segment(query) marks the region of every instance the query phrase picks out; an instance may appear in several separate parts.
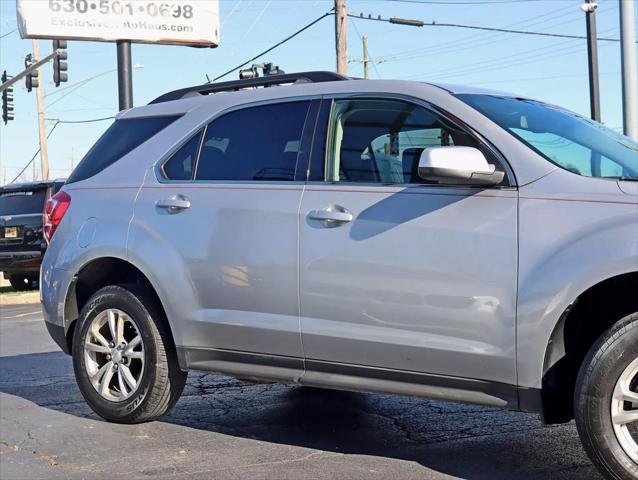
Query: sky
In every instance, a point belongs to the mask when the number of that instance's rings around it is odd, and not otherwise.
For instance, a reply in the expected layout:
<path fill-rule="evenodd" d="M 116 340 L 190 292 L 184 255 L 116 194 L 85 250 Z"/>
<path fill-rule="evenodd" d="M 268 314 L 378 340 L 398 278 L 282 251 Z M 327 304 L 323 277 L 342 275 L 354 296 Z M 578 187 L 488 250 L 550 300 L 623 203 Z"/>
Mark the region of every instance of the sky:
<path fill-rule="evenodd" d="M 443 27 L 415 27 L 349 18 L 347 39 L 350 75 L 363 77 L 361 36 L 367 35 L 370 56 L 375 62 L 370 68 L 371 78 L 402 79 L 481 86 L 521 94 L 559 105 L 584 115 L 589 114 L 586 40 L 543 37 Z M 220 45 L 216 49 L 134 44 L 132 48 L 133 63 L 134 105 L 143 105 L 167 91 L 206 82 L 206 74 L 213 78 L 273 45 L 331 9 L 334 0 L 220 0 Z M 583 0 L 483 0 L 445 0 L 449 4 L 424 3 L 420 0 L 347 0 L 348 11 L 354 14 L 419 19 L 428 22 L 464 24 L 566 34 L 585 35 L 585 15 L 579 8 Z M 99 119 L 116 115 L 118 104 L 115 43 L 71 41 L 68 47 L 68 82 L 55 89 L 50 64 L 43 68 L 47 125 L 49 133 L 56 119 L 67 121 Z M 35 91 L 27 93 L 23 79 L 15 85 L 15 120 L 0 126 L 0 185 L 12 181 L 38 150 L 38 129 Z M 327 17 L 300 35 L 255 62 L 274 62 L 287 72 L 315 70 L 335 70 L 334 18 Z M 58 124 L 48 140 L 51 178 L 65 177 L 110 124 L 108 120 L 81 124 Z M 599 41 L 599 51 L 602 121 L 611 128 L 622 129 L 620 43 Z M 32 52 L 32 40 L 20 38 L 16 28 L 16 0 L 0 0 L 0 70 L 16 73 L 24 69 L 24 56 Z M 619 38 L 619 0 L 598 0 L 597 25 L 599 37 Z M 52 51 L 51 41 L 40 40 L 42 57 Z M 32 180 L 31 165 L 18 180 Z M 222 80 L 238 78 L 236 71 Z M 73 85 L 96 76 L 77 88 Z M 38 178 L 40 158 L 35 156 Z"/>

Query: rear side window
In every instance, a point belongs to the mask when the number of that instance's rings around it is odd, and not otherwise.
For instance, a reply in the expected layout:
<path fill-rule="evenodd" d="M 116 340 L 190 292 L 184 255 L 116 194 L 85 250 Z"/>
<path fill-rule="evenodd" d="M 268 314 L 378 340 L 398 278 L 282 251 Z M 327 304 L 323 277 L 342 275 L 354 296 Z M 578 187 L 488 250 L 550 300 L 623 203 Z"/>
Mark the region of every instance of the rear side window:
<path fill-rule="evenodd" d="M 4 191 L 0 190 L 0 216 L 10 216 L 30 214 L 43 214 L 46 189 L 38 189 L 36 190 L 12 191 Z"/>
<path fill-rule="evenodd" d="M 116 120 L 89 151 L 69 177 L 66 183 L 72 183 L 86 179 L 100 172 L 140 145 L 176 120 L 179 116 L 159 116 L 155 117 L 148 117 Z"/>
<path fill-rule="evenodd" d="M 167 160 L 162 167 L 163 174 L 167 179 L 174 180 L 192 180 L 201 136 L 201 132 L 199 132 L 188 141 Z"/>
<path fill-rule="evenodd" d="M 310 102 L 294 102 L 296 103 L 278 104 L 249 108 L 229 113 L 214 121 L 207 127 L 200 155 L 196 176 L 196 180 L 274 181 L 294 181 L 304 126 Z"/>

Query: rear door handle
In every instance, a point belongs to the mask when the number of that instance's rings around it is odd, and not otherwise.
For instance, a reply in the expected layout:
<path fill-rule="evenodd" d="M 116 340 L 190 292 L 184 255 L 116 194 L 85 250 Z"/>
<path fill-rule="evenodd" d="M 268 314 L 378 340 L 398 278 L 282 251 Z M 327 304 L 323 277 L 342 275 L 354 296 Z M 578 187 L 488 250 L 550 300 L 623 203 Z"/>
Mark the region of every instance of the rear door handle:
<path fill-rule="evenodd" d="M 310 211 L 308 215 L 309 219 L 323 222 L 324 226 L 332 228 L 352 221 L 353 217 L 352 213 L 343 207 L 336 205 L 332 205 L 324 209 Z"/>
<path fill-rule="evenodd" d="M 158 208 L 167 210 L 170 214 L 178 213 L 191 207 L 191 201 L 186 197 L 180 194 L 175 194 L 163 199 L 158 200 L 155 205 Z"/>

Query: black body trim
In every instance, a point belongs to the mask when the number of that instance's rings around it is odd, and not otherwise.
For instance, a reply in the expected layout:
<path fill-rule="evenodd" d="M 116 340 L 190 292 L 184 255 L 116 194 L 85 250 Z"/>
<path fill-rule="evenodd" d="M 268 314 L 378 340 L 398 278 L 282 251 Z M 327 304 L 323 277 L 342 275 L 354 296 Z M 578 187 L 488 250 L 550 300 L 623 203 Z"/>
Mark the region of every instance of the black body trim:
<path fill-rule="evenodd" d="M 542 390 L 533 388 L 522 387 L 518 387 L 518 393 L 519 401 L 518 410 L 529 413 L 538 413 L 544 416 L 544 411 L 542 395 Z"/>
<path fill-rule="evenodd" d="M 249 364 L 257 364 L 270 367 L 300 369 L 304 369 L 304 362 L 302 358 L 249 352 L 236 351 L 220 349 L 192 348 L 177 347 L 178 358 L 181 366 L 183 361 L 189 365 L 194 363 L 216 361 Z"/>
<path fill-rule="evenodd" d="M 426 373 L 377 367 L 356 365 L 308 359 L 305 360 L 306 371 L 313 371 L 330 374 L 346 375 L 377 380 L 382 380 L 449 389 L 456 389 L 482 393 L 505 401 L 508 408 L 517 408 L 518 402 L 517 387 L 508 384 L 483 380 Z"/>
<path fill-rule="evenodd" d="M 273 75 L 249 79 L 215 83 L 211 83 L 175 90 L 162 95 L 153 100 L 148 104 L 153 104 L 176 100 L 192 96 L 201 95 L 206 95 L 221 92 L 235 91 L 247 88 L 264 87 L 286 84 L 303 83 L 314 83 L 336 81 L 351 80 L 347 77 L 333 72 L 325 71 L 312 71 L 292 74 Z"/>
<path fill-rule="evenodd" d="M 67 340 L 64 327 L 45 321 L 46 327 L 50 336 L 61 349 L 65 353 L 69 355 L 71 354 Z"/>
<path fill-rule="evenodd" d="M 542 413 L 541 391 L 537 389 L 523 388 L 513 385 L 499 382 L 377 367 L 341 363 L 285 356 L 217 349 L 177 347 L 179 363 L 183 370 L 191 369 L 217 371 L 243 378 L 261 381 L 291 382 L 327 388 L 346 390 L 379 392 L 393 394 L 417 396 L 445 401 L 453 401 L 484 404 L 532 413 Z"/>

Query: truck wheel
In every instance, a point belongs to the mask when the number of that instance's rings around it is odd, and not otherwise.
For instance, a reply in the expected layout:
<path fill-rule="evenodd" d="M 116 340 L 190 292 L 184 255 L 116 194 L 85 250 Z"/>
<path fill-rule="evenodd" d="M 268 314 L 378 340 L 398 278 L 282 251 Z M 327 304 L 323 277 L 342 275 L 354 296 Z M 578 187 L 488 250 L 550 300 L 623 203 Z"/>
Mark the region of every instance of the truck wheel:
<path fill-rule="evenodd" d="M 607 331 L 592 348 L 582 365 L 577 382 L 575 397 L 575 415 L 577 428 L 586 451 L 594 463 L 609 480 L 638 480 L 638 312 L 622 319 Z"/>
<path fill-rule="evenodd" d="M 173 343 L 163 318 L 163 314 L 154 301 L 134 286 L 107 286 L 95 293 L 83 307 L 73 339 L 73 362 L 76 379 L 85 400 L 96 413 L 107 420 L 119 423 L 139 423 L 156 419 L 164 414 L 177 402 L 185 384 L 187 373 L 180 370 Z"/>

